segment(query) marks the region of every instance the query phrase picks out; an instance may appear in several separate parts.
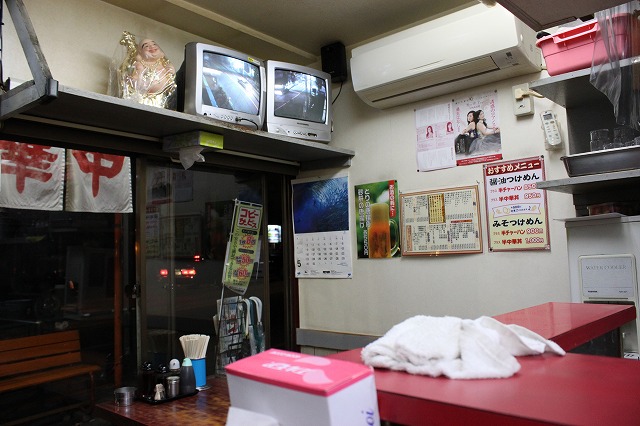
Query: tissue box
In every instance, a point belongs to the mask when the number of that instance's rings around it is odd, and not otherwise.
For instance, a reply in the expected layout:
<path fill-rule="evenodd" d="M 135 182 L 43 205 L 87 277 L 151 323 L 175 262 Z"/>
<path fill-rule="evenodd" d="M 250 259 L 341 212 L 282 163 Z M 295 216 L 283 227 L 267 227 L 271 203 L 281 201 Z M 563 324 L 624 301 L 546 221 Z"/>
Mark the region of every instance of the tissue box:
<path fill-rule="evenodd" d="M 593 59 L 597 65 L 608 61 L 608 55 L 603 41 L 599 24 L 595 19 L 579 25 L 539 39 L 536 44 L 542 51 L 547 68 L 548 74 L 552 76 L 591 67 Z M 611 33 L 608 38 L 615 47 L 618 58 L 623 59 L 638 55 L 640 50 L 640 36 L 638 24 L 629 13 L 622 13 L 611 17 Z"/>
<path fill-rule="evenodd" d="M 380 425 L 374 377 L 372 369 L 361 364 L 275 349 L 271 349 L 256 355 L 242 359 L 226 366 L 227 379 L 231 406 L 267 415 L 277 419 L 282 426 L 337 426 Z"/>

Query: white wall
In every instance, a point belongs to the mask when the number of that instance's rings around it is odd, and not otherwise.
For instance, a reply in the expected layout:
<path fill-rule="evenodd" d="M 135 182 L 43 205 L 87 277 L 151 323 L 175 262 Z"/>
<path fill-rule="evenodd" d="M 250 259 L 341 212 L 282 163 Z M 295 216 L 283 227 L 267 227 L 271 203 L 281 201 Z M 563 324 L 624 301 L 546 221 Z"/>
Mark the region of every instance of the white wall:
<path fill-rule="evenodd" d="M 123 53 L 119 44 L 122 32 L 126 30 L 141 38 L 146 37 L 154 39 L 177 68 L 181 65 L 185 43 L 192 41 L 207 41 L 180 30 L 161 24 L 149 19 L 97 0 L 56 0 L 52 1 L 32 0 L 24 0 L 25 5 L 43 52 L 54 78 L 62 85 L 106 94 L 107 90 L 110 64 L 113 58 Z M 5 6 L 4 21 L 3 71 L 4 77 L 16 77 L 22 81 L 32 79 L 17 39 L 9 13 Z"/>
<path fill-rule="evenodd" d="M 301 328 L 379 335 L 406 318 L 418 314 L 438 316 L 448 315 L 470 318 L 507 312 L 550 301 L 569 302 L 570 296 L 564 223 L 553 219 L 576 216 L 570 195 L 548 192 L 551 251 L 489 253 L 487 245 L 482 164 L 428 172 L 416 172 L 415 147 L 415 109 L 448 102 L 469 94 L 498 90 L 498 103 L 504 160 L 544 155 L 547 179 L 556 179 L 568 176 L 560 159 L 565 151 L 545 152 L 539 113 L 545 109 L 555 110 L 561 123 L 566 123 L 564 109 L 545 99 L 535 99 L 536 115 L 518 118 L 512 114 L 511 85 L 538 79 L 539 75 L 534 74 L 387 110 L 377 110 L 366 105 L 355 95 L 350 84 L 345 86 L 335 105 L 335 131 L 331 144 L 355 150 L 356 154 L 349 171 L 352 198 L 354 185 L 397 178 L 400 192 L 479 185 L 483 222 L 484 253 L 468 255 L 446 255 L 438 257 L 410 257 L 387 259 L 357 259 L 353 249 L 354 278 L 350 280 L 300 280 Z M 355 213 L 351 211 L 351 224 L 355 223 Z"/>
<path fill-rule="evenodd" d="M 550 301 L 568 302 L 570 298 L 566 242 L 563 223 L 554 219 L 575 216 L 570 195 L 548 192 L 551 251 L 489 253 L 487 247 L 486 225 L 483 221 L 484 254 L 452 255 L 436 257 L 410 257 L 378 260 L 358 259 L 353 247 L 354 278 L 347 280 L 300 280 L 300 328 L 379 335 L 406 318 L 418 314 L 438 316 L 448 315 L 471 318 L 502 313 Z M 354 150 L 356 155 L 348 172 L 353 197 L 353 185 L 397 178 L 400 191 L 426 190 L 479 184 L 483 219 L 485 217 L 482 165 L 474 165 L 429 172 L 416 173 L 414 109 L 450 101 L 451 97 L 497 89 L 504 160 L 544 155 L 548 180 L 567 176 L 560 158 L 563 152 L 545 152 L 538 113 L 548 107 L 557 113 L 561 124 L 566 123 L 564 109 L 545 99 L 535 99 L 536 115 L 517 119 L 512 113 L 511 85 L 537 79 L 538 75 L 530 75 L 418 103 L 385 110 L 377 110 L 365 105 L 354 93 L 348 81 L 335 105 L 335 131 L 331 144 Z M 106 94 L 109 64 L 116 51 L 122 30 L 155 39 L 175 65 L 179 66 L 184 44 L 198 38 L 95 0 L 66 0 L 58 2 L 26 0 L 26 5 L 54 78 L 64 85 Z M 11 28 L 10 20 L 6 19 L 3 55 L 4 77 L 31 78 Z M 304 174 L 299 177 L 330 176 L 340 170 L 328 170 L 322 173 Z M 354 224 L 355 216 L 352 210 L 350 223 Z"/>

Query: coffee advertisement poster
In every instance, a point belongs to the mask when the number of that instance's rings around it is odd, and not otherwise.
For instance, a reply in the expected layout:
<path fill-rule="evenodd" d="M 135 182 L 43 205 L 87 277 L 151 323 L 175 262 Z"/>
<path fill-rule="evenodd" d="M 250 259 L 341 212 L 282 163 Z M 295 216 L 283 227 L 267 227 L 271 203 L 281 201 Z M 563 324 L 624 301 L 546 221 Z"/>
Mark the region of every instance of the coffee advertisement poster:
<path fill-rule="evenodd" d="M 398 189 L 396 180 L 390 180 L 358 185 L 355 186 L 357 250 L 358 258 L 389 258 L 401 256 L 398 208 Z"/>

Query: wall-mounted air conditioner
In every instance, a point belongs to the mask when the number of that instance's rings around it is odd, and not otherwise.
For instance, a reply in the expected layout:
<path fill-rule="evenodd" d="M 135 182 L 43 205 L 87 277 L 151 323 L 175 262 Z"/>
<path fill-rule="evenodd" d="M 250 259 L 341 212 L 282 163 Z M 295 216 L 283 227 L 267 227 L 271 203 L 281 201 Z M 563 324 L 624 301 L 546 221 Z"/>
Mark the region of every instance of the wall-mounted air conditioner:
<path fill-rule="evenodd" d="M 387 108 L 403 104 L 414 102 L 516 76 L 540 72 L 542 61 L 540 51 L 535 45 L 536 33 L 499 5 L 489 8 L 480 3 L 353 49 L 350 63 L 354 90 L 368 104 L 377 108 Z"/>

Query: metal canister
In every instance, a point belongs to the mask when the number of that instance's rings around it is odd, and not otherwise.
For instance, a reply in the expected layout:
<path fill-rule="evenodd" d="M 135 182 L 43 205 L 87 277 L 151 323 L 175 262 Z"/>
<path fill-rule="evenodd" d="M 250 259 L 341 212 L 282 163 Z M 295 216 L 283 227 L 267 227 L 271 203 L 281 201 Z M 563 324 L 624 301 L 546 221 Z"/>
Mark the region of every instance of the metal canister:
<path fill-rule="evenodd" d="M 136 389 L 135 387 L 122 387 L 115 389 L 114 393 L 115 403 L 118 406 L 127 406 L 131 405 L 135 397 Z"/>
<path fill-rule="evenodd" d="M 180 377 L 178 376 L 171 376 L 167 377 L 167 385 L 166 394 L 167 398 L 173 398 L 178 396 L 179 394 Z"/>

